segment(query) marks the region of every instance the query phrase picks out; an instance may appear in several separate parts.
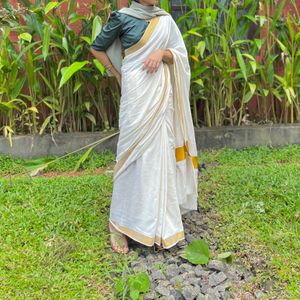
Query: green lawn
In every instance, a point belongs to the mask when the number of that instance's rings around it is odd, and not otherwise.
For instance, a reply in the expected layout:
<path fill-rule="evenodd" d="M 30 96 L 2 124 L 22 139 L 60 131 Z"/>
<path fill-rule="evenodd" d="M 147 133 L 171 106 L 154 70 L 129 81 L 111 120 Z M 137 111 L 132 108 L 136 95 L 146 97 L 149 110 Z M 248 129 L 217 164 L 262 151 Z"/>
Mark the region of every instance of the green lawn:
<path fill-rule="evenodd" d="M 300 299 L 300 146 L 292 145 L 278 149 L 273 149 L 266 147 L 253 147 L 242 150 L 225 149 L 214 151 L 205 152 L 200 155 L 201 159 L 207 162 L 208 166 L 201 179 L 200 186 L 200 203 L 203 208 L 212 207 L 217 212 L 218 222 L 213 225 L 221 247 L 226 251 L 231 250 L 237 252 L 236 256 L 246 263 L 257 265 L 257 276 L 253 285 L 262 285 L 266 282 L 272 282 L 275 290 L 281 290 L 281 299 Z"/>
<path fill-rule="evenodd" d="M 83 163 L 83 176 L 36 177 L 30 178 L 26 176 L 0 179 L 0 186 L 0 299 L 85 299 L 113 299 L 112 279 L 118 276 L 127 263 L 125 257 L 120 257 L 112 252 L 109 246 L 107 224 L 112 186 L 112 174 L 92 175 L 92 170 L 113 163 L 114 155 L 108 152 L 102 155 L 94 154 Z M 203 208 L 213 208 L 217 221 L 212 219 L 211 223 L 220 246 L 225 251 L 234 251 L 236 258 L 249 265 L 258 260 L 263 261 L 257 264 L 257 275 L 255 281 L 245 288 L 250 290 L 252 286 L 259 285 L 272 280 L 274 291 L 282 289 L 282 299 L 300 299 L 300 268 L 300 146 L 290 146 L 279 149 L 272 149 L 265 147 L 253 147 L 242 150 L 225 149 L 200 152 L 200 161 L 205 161 L 209 167 L 201 173 L 199 186 L 200 204 Z M 0 155 L 0 177 L 23 171 L 28 161 L 13 159 Z M 46 171 L 68 171 L 73 169 L 81 155 L 76 155 L 51 165 Z"/>
<path fill-rule="evenodd" d="M 0 184 L 0 278 L 0 299 L 113 299 L 110 277 L 120 272 L 126 263 L 125 258 L 121 258 L 112 252 L 109 246 L 107 224 L 109 207 L 112 188 L 112 175 L 86 175 L 78 177 L 35 177 L 31 179 L 27 177 L 9 179 L 1 179 Z M 94 165 L 103 166 L 112 160 L 112 154 L 94 155 L 85 164 L 86 171 L 94 169 Z M 25 169 L 16 166 L 14 160 L 2 157 L 1 171 L 2 175 L 13 171 Z M 61 162 L 48 169 L 55 170 L 68 170 L 72 168 L 80 156 Z M 19 164 L 24 160 L 17 160 Z"/>

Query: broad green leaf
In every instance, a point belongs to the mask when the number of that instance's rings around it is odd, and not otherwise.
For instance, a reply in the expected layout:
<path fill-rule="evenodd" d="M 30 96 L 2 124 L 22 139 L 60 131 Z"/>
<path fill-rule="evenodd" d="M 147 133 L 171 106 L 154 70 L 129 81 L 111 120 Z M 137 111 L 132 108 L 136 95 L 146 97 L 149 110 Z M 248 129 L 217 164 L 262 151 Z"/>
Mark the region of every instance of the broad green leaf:
<path fill-rule="evenodd" d="M 115 289 L 118 294 L 122 294 L 123 290 L 124 291 L 126 284 L 124 279 L 122 278 L 118 278 L 116 283 L 115 285 Z"/>
<path fill-rule="evenodd" d="M 77 162 L 74 168 L 74 171 L 77 171 L 82 163 L 86 160 L 91 152 L 95 146 L 91 146 L 83 155 Z"/>
<path fill-rule="evenodd" d="M 251 92 L 252 92 L 253 95 L 256 90 L 256 84 L 252 83 L 249 82 L 248 84 Z"/>
<path fill-rule="evenodd" d="M 46 78 L 41 72 L 37 73 L 40 75 L 47 86 L 48 87 L 52 94 L 54 94 L 54 90 L 51 84 L 48 79 L 49 78 Z"/>
<path fill-rule="evenodd" d="M 272 35 L 276 41 L 283 52 L 287 55 L 289 55 L 289 52 L 285 45 L 273 34 Z"/>
<path fill-rule="evenodd" d="M 100 63 L 98 59 L 93 59 L 93 62 L 102 75 L 106 74 L 105 73 L 105 69 L 104 66 Z"/>
<path fill-rule="evenodd" d="M 273 95 L 280 101 L 282 101 L 283 97 L 283 95 L 281 95 L 279 91 L 276 89 L 271 89 Z"/>
<path fill-rule="evenodd" d="M 36 107 L 32 106 L 33 107 L 30 107 L 26 110 L 34 111 L 32 112 L 38 113 L 38 111 Z"/>
<path fill-rule="evenodd" d="M 91 38 L 90 38 L 86 36 L 81 36 L 81 39 L 88 43 L 90 46 L 92 43 Z"/>
<path fill-rule="evenodd" d="M 247 53 L 245 53 L 241 54 L 245 57 L 249 58 L 250 60 L 255 61 L 255 58 L 251 55 Z"/>
<path fill-rule="evenodd" d="M 95 115 L 89 114 L 91 113 L 86 113 L 85 116 L 86 117 L 95 125 L 96 125 L 96 120 L 94 116 Z"/>
<path fill-rule="evenodd" d="M 260 15 L 261 16 L 258 16 L 260 27 L 263 27 L 267 20 L 268 19 L 264 16 Z"/>
<path fill-rule="evenodd" d="M 184 249 L 184 253 L 182 257 L 184 256 L 187 260 L 193 264 L 207 264 L 209 260 L 210 251 L 209 250 L 208 244 L 203 240 L 194 240 Z"/>
<path fill-rule="evenodd" d="M 250 91 L 245 95 L 243 99 L 243 103 L 245 103 L 249 102 L 252 98 L 255 92 L 256 88 L 256 84 L 250 83 L 248 83 L 248 85 L 250 89 Z"/>
<path fill-rule="evenodd" d="M 91 104 L 89 101 L 85 101 L 84 104 L 88 112 L 90 110 Z"/>
<path fill-rule="evenodd" d="M 237 46 L 241 44 L 253 42 L 250 40 L 246 40 L 248 39 L 244 40 L 238 40 L 234 41 L 231 45 L 233 47 Z"/>
<path fill-rule="evenodd" d="M 85 65 L 89 63 L 88 61 L 83 61 L 81 62 L 74 62 L 71 66 L 62 68 L 61 73 L 62 71 L 62 77 L 59 86 L 60 89 L 73 75 L 75 73 L 82 69 Z"/>
<path fill-rule="evenodd" d="M 224 261 L 228 263 L 232 263 L 233 259 L 233 256 L 231 252 L 226 252 L 218 254 L 217 258 L 220 260 Z"/>
<path fill-rule="evenodd" d="M 39 172 L 40 171 L 46 168 L 49 164 L 51 162 L 55 160 L 55 158 L 51 158 L 45 157 L 47 158 L 41 158 L 28 160 L 23 162 L 22 165 L 30 175 L 31 176 L 36 176 Z"/>
<path fill-rule="evenodd" d="M 12 109 L 17 109 L 18 107 L 12 103 L 4 102 L 0 102 L 0 110 L 8 111 Z"/>
<path fill-rule="evenodd" d="M 165 11 L 170 12 L 170 1 L 168 0 L 160 0 L 160 7 L 165 10 Z"/>
<path fill-rule="evenodd" d="M 18 38 L 26 41 L 31 42 L 32 38 L 31 34 L 30 34 L 26 32 L 19 34 Z"/>
<path fill-rule="evenodd" d="M 204 87 L 203 80 L 201 79 L 199 79 L 192 82 L 196 83 L 201 86 Z"/>
<path fill-rule="evenodd" d="M 269 90 L 265 89 L 263 89 L 263 93 L 265 97 L 269 95 Z"/>
<path fill-rule="evenodd" d="M 189 35 L 194 35 L 198 37 L 202 37 L 203 36 L 199 33 L 195 31 L 191 30 L 187 32 Z"/>
<path fill-rule="evenodd" d="M 75 12 L 74 15 L 73 13 L 71 17 L 71 15 L 69 16 L 70 24 L 72 24 L 80 20 L 87 20 L 87 17 L 85 16 L 77 15 Z"/>
<path fill-rule="evenodd" d="M 281 0 L 279 4 L 277 5 L 276 6 L 275 13 L 274 11 L 272 21 L 269 31 L 270 29 L 270 32 L 274 32 L 274 30 L 276 26 L 279 23 L 277 22 L 286 4 L 287 0 Z"/>
<path fill-rule="evenodd" d="M 148 274 L 144 272 L 141 272 L 134 275 L 130 276 L 129 281 L 129 285 L 131 289 L 132 287 L 138 290 L 141 292 L 146 292 L 149 290 L 150 286 L 150 281 L 149 276 Z"/>
<path fill-rule="evenodd" d="M 130 296 L 132 300 L 137 300 L 138 299 L 140 294 L 139 290 L 135 289 L 130 289 Z"/>
<path fill-rule="evenodd" d="M 23 76 L 17 80 L 15 85 L 14 86 L 10 96 L 13 98 L 14 98 L 18 97 L 23 87 L 26 80 L 26 78 L 27 77 Z"/>
<path fill-rule="evenodd" d="M 256 61 L 250 61 L 249 63 L 252 69 L 253 73 L 255 73 L 257 69 L 257 65 Z"/>
<path fill-rule="evenodd" d="M 92 32 L 91 41 L 93 42 L 99 33 L 101 32 L 102 28 L 102 23 L 101 19 L 98 15 L 94 18 L 92 28 Z"/>
<path fill-rule="evenodd" d="M 77 80 L 74 87 L 73 93 L 77 92 L 82 85 L 82 82 L 78 81 L 80 80 Z"/>
<path fill-rule="evenodd" d="M 247 75 L 246 66 L 240 51 L 238 48 L 235 48 L 237 59 L 239 65 L 242 73 L 245 80 L 246 81 L 248 80 Z"/>
<path fill-rule="evenodd" d="M 65 49 L 68 54 L 69 52 L 68 43 L 66 37 L 64 37 L 66 36 L 62 37 L 62 45 L 64 49 Z"/>
<path fill-rule="evenodd" d="M 190 55 L 191 58 L 198 63 L 199 61 L 198 57 L 197 57 L 194 55 Z"/>
<path fill-rule="evenodd" d="M 40 135 L 42 134 L 49 123 L 52 117 L 52 115 L 49 115 L 44 121 L 40 129 L 39 133 Z"/>
<path fill-rule="evenodd" d="M 45 61 L 48 55 L 49 48 L 50 42 L 50 27 L 51 26 L 48 25 L 44 26 L 43 31 L 43 45 L 42 52 L 44 61 Z"/>
<path fill-rule="evenodd" d="M 205 49 L 205 41 L 200 41 L 198 44 L 197 48 L 200 54 L 201 58 L 203 58 L 203 56 Z"/>
<path fill-rule="evenodd" d="M 254 39 L 255 44 L 259 50 L 260 50 L 263 44 L 263 39 Z"/>
<path fill-rule="evenodd" d="M 47 14 L 53 9 L 59 5 L 59 2 L 54 2 L 55 1 L 51 2 L 48 2 L 48 3 L 45 8 L 45 10 L 44 8 L 45 14 Z"/>

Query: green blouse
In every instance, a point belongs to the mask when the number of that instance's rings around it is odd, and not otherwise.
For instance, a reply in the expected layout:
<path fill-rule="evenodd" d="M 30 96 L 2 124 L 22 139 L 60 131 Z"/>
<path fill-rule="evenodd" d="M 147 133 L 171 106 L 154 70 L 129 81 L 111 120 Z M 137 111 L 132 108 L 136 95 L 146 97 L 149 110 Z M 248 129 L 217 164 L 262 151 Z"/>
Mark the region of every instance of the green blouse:
<path fill-rule="evenodd" d="M 90 46 L 97 51 L 106 51 L 116 38 L 119 37 L 121 42 L 122 48 L 126 49 L 138 42 L 144 33 L 149 23 L 145 20 L 139 19 L 134 17 L 114 10 L 111 14 L 107 23 L 100 32 Z"/>

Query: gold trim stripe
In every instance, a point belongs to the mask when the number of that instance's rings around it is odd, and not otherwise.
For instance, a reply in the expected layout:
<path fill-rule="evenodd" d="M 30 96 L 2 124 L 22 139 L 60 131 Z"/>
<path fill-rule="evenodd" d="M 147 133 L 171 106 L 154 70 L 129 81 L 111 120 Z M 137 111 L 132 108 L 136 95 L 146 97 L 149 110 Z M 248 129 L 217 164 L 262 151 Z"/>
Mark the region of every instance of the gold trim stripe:
<path fill-rule="evenodd" d="M 134 240 L 147 246 L 153 246 L 154 244 L 155 243 L 161 246 L 161 245 L 165 248 L 169 248 L 171 247 L 181 240 L 185 239 L 184 231 L 181 231 L 167 238 L 163 239 L 163 238 L 158 236 L 152 237 L 147 236 L 140 233 L 127 227 L 118 224 L 114 221 L 110 220 L 109 221 L 117 230 L 133 239 Z"/>
<path fill-rule="evenodd" d="M 134 52 L 138 50 L 144 46 L 148 41 L 154 30 L 159 21 L 159 17 L 155 17 L 151 19 L 149 24 L 146 29 L 140 40 L 129 48 L 125 49 L 125 56 Z"/>
<path fill-rule="evenodd" d="M 193 164 L 195 169 L 198 169 L 198 158 L 199 157 L 190 155 L 187 140 L 184 145 L 185 146 L 175 148 L 176 161 L 181 161 L 186 159 L 187 157 L 187 156 L 191 157 Z"/>

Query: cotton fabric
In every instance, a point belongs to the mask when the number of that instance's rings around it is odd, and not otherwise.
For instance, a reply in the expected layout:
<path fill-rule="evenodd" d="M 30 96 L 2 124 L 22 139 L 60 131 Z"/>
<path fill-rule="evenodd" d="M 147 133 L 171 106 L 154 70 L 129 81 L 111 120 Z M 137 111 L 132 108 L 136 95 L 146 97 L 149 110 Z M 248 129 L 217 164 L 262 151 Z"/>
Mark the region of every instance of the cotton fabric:
<path fill-rule="evenodd" d="M 184 233 L 181 215 L 189 211 L 197 209 L 198 188 L 197 184 L 198 170 L 197 149 L 194 132 L 189 101 L 190 69 L 187 52 L 180 32 L 175 22 L 170 15 L 161 15 L 151 19 L 150 23 L 140 41 L 127 49 L 121 67 L 122 88 L 120 102 L 119 123 L 120 133 L 117 147 L 116 164 L 114 170 L 114 181 L 109 220 L 117 229 L 133 239 L 147 246 L 151 246 L 155 243 L 168 249 L 184 238 Z M 156 49 L 168 49 L 173 53 L 174 64 L 168 65 L 162 62 L 157 72 L 148 74 L 143 68 L 143 61 Z"/>

